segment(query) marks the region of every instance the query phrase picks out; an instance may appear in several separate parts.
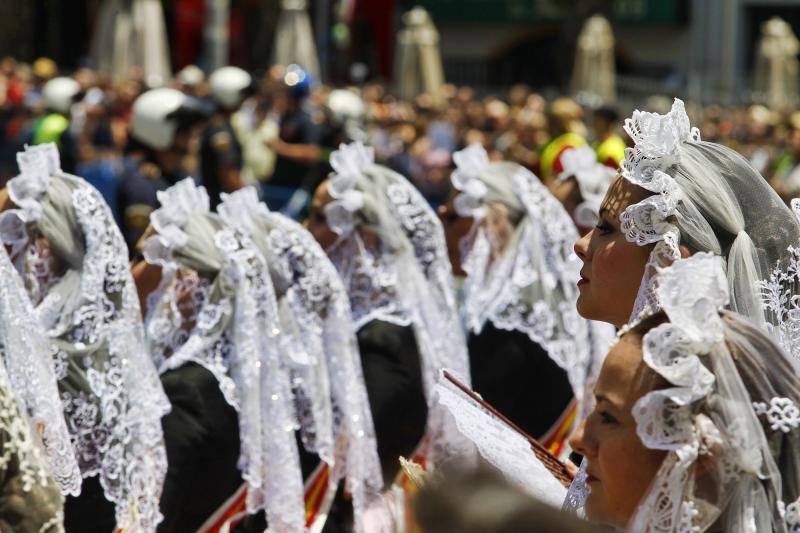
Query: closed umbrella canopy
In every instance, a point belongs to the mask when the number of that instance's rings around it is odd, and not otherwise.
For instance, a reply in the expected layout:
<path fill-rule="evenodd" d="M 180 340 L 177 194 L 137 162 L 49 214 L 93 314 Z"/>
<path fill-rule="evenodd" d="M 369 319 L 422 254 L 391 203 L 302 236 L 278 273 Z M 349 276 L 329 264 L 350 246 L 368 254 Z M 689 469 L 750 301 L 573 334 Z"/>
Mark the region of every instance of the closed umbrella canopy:
<path fill-rule="evenodd" d="M 597 106 L 614 102 L 616 97 L 614 46 L 614 38 L 610 24 L 603 16 L 595 15 L 587 20 L 578 38 L 575 60 L 571 83 L 571 92 L 582 100 Z"/>
<path fill-rule="evenodd" d="M 277 25 L 275 45 L 275 63 L 284 66 L 297 64 L 307 72 L 315 79 L 319 79 L 320 68 L 313 31 L 307 10 L 307 0 L 282 0 L 282 10 Z"/>
<path fill-rule="evenodd" d="M 171 71 L 166 30 L 162 5 L 159 0 L 105 0 L 101 8 L 99 21 L 92 45 L 92 56 L 97 66 L 98 70 L 113 77 L 125 77 L 132 67 L 137 67 L 143 70 L 145 82 L 152 87 L 162 86 L 169 78 Z"/>
<path fill-rule="evenodd" d="M 395 79 L 399 96 L 406 100 L 412 100 L 420 94 L 425 93 L 431 96 L 435 104 L 441 103 L 443 98 L 441 89 L 444 84 L 444 77 L 440 50 L 439 45 L 440 36 L 427 11 L 421 8 L 417 7 L 404 14 L 403 19 L 406 28 L 398 32 L 397 55 L 395 70 Z"/>
<path fill-rule="evenodd" d="M 755 77 L 755 99 L 760 102 L 776 108 L 787 107 L 796 104 L 798 100 L 798 61 L 797 57 L 800 45 L 790 26 L 784 20 L 774 17 L 762 24 L 762 33 L 758 48 Z"/>

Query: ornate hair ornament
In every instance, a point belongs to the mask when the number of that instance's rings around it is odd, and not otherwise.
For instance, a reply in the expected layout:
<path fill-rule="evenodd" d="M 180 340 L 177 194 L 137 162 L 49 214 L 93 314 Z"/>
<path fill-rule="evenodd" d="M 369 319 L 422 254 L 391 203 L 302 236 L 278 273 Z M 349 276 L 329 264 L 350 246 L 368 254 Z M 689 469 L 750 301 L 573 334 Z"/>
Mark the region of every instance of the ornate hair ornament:
<path fill-rule="evenodd" d="M 665 172 L 672 165 L 678 162 L 680 157 L 680 146 L 685 142 L 700 142 L 700 130 L 691 126 L 682 101 L 676 98 L 669 113 L 664 115 L 636 110 L 631 118 L 626 119 L 624 128 L 636 145 L 632 148 L 625 148 L 625 158 L 621 163 L 621 174 L 628 181 L 656 194 L 628 207 L 620 216 L 621 228 L 627 240 L 641 246 L 657 243 L 650 257 L 631 318 L 635 319 L 644 312 L 655 310 L 658 306 L 654 292 L 654 268 L 667 265 L 679 258 L 680 230 L 671 221 L 683 196 L 677 182 Z"/>
<path fill-rule="evenodd" d="M 702 530 L 713 522 L 721 511 L 696 493 L 690 477 L 694 463 L 702 456 L 712 454 L 717 458 L 720 490 L 728 492 L 740 476 L 750 476 L 758 485 L 769 451 L 761 446 L 764 428 L 755 418 L 762 414 L 772 430 L 788 432 L 800 425 L 797 406 L 789 398 L 772 398 L 769 404 L 757 402 L 750 414 L 741 406 L 748 405 L 749 397 L 738 397 L 731 386 L 718 382 L 741 378 L 725 375 L 721 361 L 731 356 L 726 347 L 721 312 L 729 301 L 728 283 L 722 258 L 711 253 L 698 253 L 689 258 L 675 262 L 669 268 L 658 268 L 659 283 L 657 289 L 659 302 L 670 321 L 648 331 L 643 338 L 643 360 L 653 370 L 669 382 L 671 387 L 650 392 L 637 401 L 631 411 L 637 423 L 637 433 L 646 447 L 670 452 L 664 460 L 650 491 L 641 504 L 631 526 L 632 530 L 661 531 L 677 524 L 687 525 L 686 531 Z M 702 401 L 711 407 L 713 413 L 698 412 L 696 405 Z"/>
<path fill-rule="evenodd" d="M 17 153 L 17 160 L 20 170 L 20 174 L 8 182 L 9 197 L 19 207 L 18 215 L 25 223 L 37 220 L 41 215 L 41 208 L 40 201 L 49 186 L 52 176 L 61 173 L 59 154 L 55 143 L 48 143 L 34 146 L 26 146 L 24 151 Z"/>
<path fill-rule="evenodd" d="M 149 263 L 165 266 L 174 266 L 174 262 L 171 257 L 173 251 L 185 245 L 189 238 L 182 229 L 192 216 L 205 214 L 210 212 L 210 201 L 205 188 L 196 186 L 193 178 L 189 177 L 182 180 L 173 186 L 165 190 L 157 192 L 157 197 L 161 206 L 151 213 L 150 219 L 152 227 L 157 233 L 145 242 L 143 253 Z"/>
<path fill-rule="evenodd" d="M 488 154 L 481 144 L 473 143 L 466 148 L 453 154 L 453 158 L 456 168 L 451 175 L 451 181 L 453 185 L 460 193 L 454 200 L 454 208 L 459 216 L 468 218 L 481 219 L 486 215 L 486 209 L 482 204 L 482 200 L 488 191 L 487 187 L 480 178 L 480 174 L 487 169 L 490 163 Z"/>
<path fill-rule="evenodd" d="M 325 206 L 326 221 L 333 231 L 340 235 L 348 235 L 355 227 L 355 213 L 364 206 L 364 194 L 355 188 L 358 179 L 362 176 L 365 169 L 374 164 L 374 149 L 359 142 L 348 144 L 340 144 L 339 148 L 330 155 L 330 163 L 334 171 L 329 180 L 328 191 L 334 201 Z"/>
<path fill-rule="evenodd" d="M 55 143 L 49 143 L 33 146 L 26 146 L 24 152 L 18 152 L 16 157 L 20 171 L 19 175 L 9 180 L 7 186 L 9 197 L 18 208 L 7 211 L 0 216 L 0 237 L 4 243 L 10 247 L 10 258 L 16 259 L 18 252 L 28 244 L 28 237 L 26 224 L 34 222 L 42 216 L 41 200 L 48 188 L 53 175 L 61 174 L 59 154 Z"/>

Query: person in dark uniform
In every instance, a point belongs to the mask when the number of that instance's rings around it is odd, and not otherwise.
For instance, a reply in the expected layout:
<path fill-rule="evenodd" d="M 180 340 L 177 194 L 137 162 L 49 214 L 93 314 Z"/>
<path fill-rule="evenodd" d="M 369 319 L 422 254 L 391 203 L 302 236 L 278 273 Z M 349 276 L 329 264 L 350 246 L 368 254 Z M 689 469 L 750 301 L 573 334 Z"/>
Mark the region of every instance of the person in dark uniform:
<path fill-rule="evenodd" d="M 517 164 L 505 162 L 490 163 L 483 146 L 473 145 L 453 155 L 457 166 L 451 178 L 457 193 L 439 210 L 451 248 L 454 272 L 464 272 L 462 316 L 469 333 L 468 345 L 474 389 L 503 414 L 558 455 L 578 413 L 573 387 L 581 388 L 592 359 L 588 322 L 577 316 L 574 305 L 575 281 L 570 279 L 573 265 L 568 254 L 578 234 L 570 216 L 534 175 Z"/>
<path fill-rule="evenodd" d="M 150 213 L 158 206 L 157 193 L 168 188 L 187 176 L 183 161 L 188 151 L 193 129 L 209 115 L 208 107 L 199 100 L 185 95 L 177 90 L 164 88 L 151 90 L 139 96 L 134 103 L 131 136 L 126 147 L 123 165 L 123 176 L 119 191 L 119 207 L 122 217 L 122 230 L 131 253 L 135 252 L 135 246 L 147 227 Z"/>
<path fill-rule="evenodd" d="M 279 138 L 269 142 L 269 147 L 276 155 L 274 173 L 262 187 L 263 198 L 272 211 L 282 211 L 291 200 L 293 204 L 292 210 L 299 213 L 305 205 L 319 179 L 319 162 L 328 158 L 320 145 L 323 134 L 321 126 L 314 118 L 308 108 L 307 103 L 312 81 L 310 75 L 296 66 L 290 66 L 285 74 L 283 90 L 276 93 L 274 107 L 280 116 L 279 125 Z M 293 198 L 295 191 L 299 195 Z"/>
<path fill-rule="evenodd" d="M 21 133 L 19 149 L 29 144 L 39 145 L 51 142 L 57 144 L 63 169 L 67 172 L 75 172 L 78 159 L 78 146 L 75 137 L 70 130 L 70 114 L 72 106 L 83 96 L 80 85 L 76 80 L 66 77 L 56 77 L 45 83 L 42 89 L 42 98 L 45 108 L 45 114 L 33 122 L 32 126 Z"/>
<path fill-rule="evenodd" d="M 252 77 L 245 71 L 236 67 L 228 66 L 216 70 L 210 77 L 211 93 L 217 108 L 202 134 L 200 150 L 202 183 L 208 192 L 211 202 L 211 208 L 215 209 L 220 201 L 220 194 L 233 192 L 243 186 L 240 175 L 242 164 L 242 149 L 231 124 L 231 117 L 247 94 L 252 84 Z"/>

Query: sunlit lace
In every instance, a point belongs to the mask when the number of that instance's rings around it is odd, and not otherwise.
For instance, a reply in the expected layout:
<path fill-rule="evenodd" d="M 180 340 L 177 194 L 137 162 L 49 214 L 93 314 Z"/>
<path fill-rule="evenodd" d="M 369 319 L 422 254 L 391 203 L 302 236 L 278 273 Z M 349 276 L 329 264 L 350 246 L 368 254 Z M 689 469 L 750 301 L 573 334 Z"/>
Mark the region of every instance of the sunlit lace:
<path fill-rule="evenodd" d="M 49 472 L 64 494 L 76 495 L 80 492 L 81 476 L 76 456 L 64 418 L 63 409 L 56 380 L 55 351 L 43 329 L 36 320 L 32 307 L 18 276 L 3 249 L 0 254 L 0 351 L 9 380 L 18 399 L 37 433 L 41 435 L 45 449 Z M 59 379 L 66 370 L 59 369 Z"/>
<path fill-rule="evenodd" d="M 526 216 L 519 225 L 520 236 L 516 247 L 497 254 L 486 230 L 477 221 L 473 227 L 463 263 L 467 276 L 464 283 L 464 303 L 462 309 L 465 325 L 471 331 L 479 333 L 488 321 L 501 329 L 522 332 L 546 349 L 550 357 L 566 371 L 576 397 L 582 399 L 587 370 L 592 360 L 592 344 L 589 338 L 588 323 L 577 314 L 576 305 L 580 263 L 572 248 L 578 236 L 574 223 L 563 207 L 531 173 L 520 167 L 513 179 L 514 191 L 525 208 Z M 469 147 L 470 157 L 463 162 L 480 165 L 489 160 L 481 146 Z M 463 187 L 468 180 L 479 180 L 476 173 L 467 168 L 458 167 L 458 180 L 453 177 L 455 187 Z M 477 156 L 482 150 L 485 157 Z"/>
<path fill-rule="evenodd" d="M 9 183 L 9 192 L 19 209 L 15 214 L 33 227 L 42 213 L 41 198 L 46 192 L 51 179 L 67 180 L 73 190 L 72 202 L 79 230 L 84 237 L 85 253 L 80 273 L 70 270 L 54 282 L 38 286 L 40 291 L 53 289 L 79 276 L 76 292 L 63 302 L 54 289 L 42 294 L 36 314 L 59 350 L 55 357 L 57 376 L 63 385 L 61 397 L 65 417 L 83 477 L 98 475 L 107 499 L 115 503 L 117 527 L 132 531 L 154 531 L 161 518 L 159 501 L 166 469 L 166 459 L 160 419 L 170 408 L 145 347 L 138 300 L 127 262 L 128 251 L 110 210 L 98 192 L 79 178 L 61 173 L 55 145 L 42 145 L 28 149 L 19 157 L 22 174 Z M 47 261 L 46 257 L 38 257 L 24 249 L 23 272 L 31 272 L 31 261 Z M 67 363 L 72 370 L 66 372 Z"/>
<path fill-rule="evenodd" d="M 683 102 L 676 98 L 669 113 L 664 115 L 636 110 L 631 118 L 626 119 L 624 128 L 636 145 L 625 149 L 625 158 L 621 163 L 621 173 L 628 181 L 656 194 L 627 207 L 620 217 L 621 229 L 629 241 L 641 246 L 656 243 L 646 267 L 631 317 L 633 319 L 659 308 L 656 293 L 657 280 L 655 274 L 657 268 L 666 266 L 680 257 L 679 245 L 680 235 L 678 228 L 671 222 L 682 194 L 675 180 L 664 171 L 669 167 L 679 161 L 680 145 L 687 141 L 700 141 L 699 129 L 691 127 Z"/>
<path fill-rule="evenodd" d="M 263 239 L 273 260 L 272 271 L 276 283 L 283 295 L 281 302 L 289 312 L 281 314 L 284 322 L 283 351 L 291 356 L 292 383 L 295 388 L 296 408 L 306 446 L 334 464 L 334 481 L 346 476 L 348 492 L 352 495 L 357 525 L 360 529 L 360 517 L 368 502 L 383 486 L 370 410 L 362 373 L 353 324 L 345 291 L 333 265 L 313 237 L 297 223 L 280 214 L 270 212 L 258 200 L 255 189 L 247 188 L 225 196 L 219 210 L 223 219 L 245 235 Z M 334 440 L 338 444 L 335 450 L 330 449 Z"/>
<path fill-rule="evenodd" d="M 698 496 L 694 489 L 692 468 L 699 456 L 711 453 L 717 458 L 719 491 L 725 494 L 741 473 L 757 474 L 760 470 L 761 457 L 753 445 L 743 440 L 744 431 L 737 431 L 736 422 L 729 422 L 727 427 L 722 427 L 706 415 L 697 413 L 695 406 L 698 401 L 725 401 L 718 392 L 715 375 L 700 360 L 716 350 L 724 350 L 723 324 L 719 312 L 729 302 L 728 285 L 721 258 L 709 253 L 698 253 L 688 259 L 677 261 L 669 268 L 659 269 L 658 300 L 670 321 L 654 328 L 645 334 L 643 341 L 643 358 L 646 364 L 670 383 L 672 387 L 649 392 L 637 401 L 632 410 L 639 437 L 646 447 L 669 451 L 657 474 L 651 488 L 640 504 L 630 526 L 632 531 L 703 531 L 718 518 L 720 510 Z"/>
<path fill-rule="evenodd" d="M 363 205 L 363 193 L 356 188 L 357 181 L 372 164 L 372 152 L 358 143 L 342 146 L 330 158 L 336 172 L 330 181 L 331 195 L 338 199 L 326 207 L 327 222 L 341 236 L 327 252 L 343 281 L 349 297 L 355 323 L 357 329 L 375 319 L 405 326 L 413 325 L 421 357 L 423 382 L 429 407 L 428 428 L 425 441 L 425 452 L 429 460 L 434 464 L 471 446 L 453 426 L 452 420 L 435 400 L 434 387 L 439 370 L 450 367 L 468 382 L 468 358 L 464 336 L 457 318 L 452 276 L 447 259 L 443 230 L 435 214 L 421 195 L 400 175 L 392 174 L 389 186 L 376 201 L 383 202 L 400 225 L 412 249 L 394 253 L 382 249 L 382 245 L 368 246 L 358 232 L 359 212 Z M 360 194 L 361 199 L 348 203 L 347 195 L 353 198 Z"/>
<path fill-rule="evenodd" d="M 482 457 L 497 468 L 506 476 L 534 497 L 555 507 L 560 507 L 566 495 L 566 489 L 533 454 L 530 442 L 480 405 L 457 389 L 447 380 L 441 379 L 436 387 L 439 400 L 446 407 L 455 420 L 459 431 L 474 443 Z"/>

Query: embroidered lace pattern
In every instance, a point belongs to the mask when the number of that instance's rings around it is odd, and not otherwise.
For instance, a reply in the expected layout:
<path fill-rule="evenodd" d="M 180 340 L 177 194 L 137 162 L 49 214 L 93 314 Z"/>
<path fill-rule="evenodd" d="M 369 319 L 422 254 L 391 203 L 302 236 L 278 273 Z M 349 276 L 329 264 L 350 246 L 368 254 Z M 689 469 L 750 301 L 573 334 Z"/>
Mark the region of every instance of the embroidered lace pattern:
<path fill-rule="evenodd" d="M 62 386 L 61 400 L 68 429 L 83 478 L 98 475 L 107 499 L 115 504 L 117 527 L 133 531 L 153 531 L 161 520 L 159 501 L 167 464 L 160 419 L 170 408 L 145 347 L 138 300 L 127 262 L 127 248 L 109 209 L 98 192 L 79 178 L 61 173 L 55 145 L 40 145 L 19 155 L 22 173 L 9 184 L 9 192 L 19 209 L 13 214 L 30 225 L 30 231 L 37 232 L 36 223 L 43 213 L 42 200 L 53 180 L 62 180 L 71 192 L 71 205 L 85 249 L 80 272 L 68 269 L 64 274 L 42 271 L 39 266 L 49 264 L 49 258 L 37 254 L 38 248 L 30 242 L 20 250 L 22 272 L 38 272 L 33 296 L 41 300 L 35 312 L 56 347 L 54 371 Z"/>
<path fill-rule="evenodd" d="M 374 165 L 372 150 L 358 143 L 341 146 L 330 158 L 335 172 L 329 183 L 329 191 L 335 200 L 326 206 L 327 224 L 341 236 L 327 251 L 347 290 L 356 329 L 373 320 L 380 320 L 404 326 L 413 325 L 421 356 L 423 380 L 429 407 L 428 428 L 423 448 L 429 461 L 434 464 L 471 446 L 452 425 L 452 421 L 435 401 L 434 384 L 441 368 L 452 368 L 463 376 L 468 376 L 468 361 L 465 342 L 456 314 L 451 275 L 446 265 L 443 231 L 431 209 L 402 176 Z M 367 171 L 384 172 L 385 187 L 373 187 L 371 201 L 379 204 L 399 224 L 403 235 L 395 237 L 407 240 L 410 249 L 391 251 L 382 243 L 368 245 L 357 230 L 360 226 L 366 201 L 364 191 L 359 189 L 361 181 L 368 178 Z"/>
<path fill-rule="evenodd" d="M 510 245 L 501 254 L 495 251 L 489 235 L 478 219 L 465 243 L 472 241 L 462 263 L 467 275 L 464 284 L 464 302 L 462 312 L 466 326 L 472 332 L 479 333 L 488 320 L 500 329 L 520 331 L 545 348 L 552 359 L 567 372 L 577 398 L 582 398 L 586 373 L 592 359 L 588 323 L 577 314 L 576 305 L 580 263 L 572 248 L 578 236 L 574 223 L 563 207 L 529 171 L 519 168 L 513 178 L 514 192 L 524 206 L 526 214 L 517 229 L 519 233 L 515 246 Z M 481 182 L 480 176 L 489 164 L 482 147 L 477 145 L 458 153 L 457 164 L 472 164 L 472 168 L 459 166 L 452 178 L 455 187 L 470 199 L 463 201 L 474 210 L 463 210 L 463 215 L 473 215 L 482 203 L 482 196 L 468 191 L 483 190 L 472 182 Z"/>
<path fill-rule="evenodd" d="M 787 263 L 783 265 L 776 265 L 767 279 L 756 281 L 756 286 L 761 296 L 761 301 L 770 318 L 766 325 L 787 352 L 800 361 L 800 299 L 795 294 L 800 283 L 800 248 L 793 246 L 789 246 L 787 252 Z"/>
<path fill-rule="evenodd" d="M 80 492 L 81 476 L 75 453 L 65 421 L 56 379 L 54 349 L 44 331 L 36 321 L 33 310 L 20 279 L 4 251 L 0 251 L 0 324 L 0 354 L 15 394 L 37 433 L 41 435 L 50 474 L 61 489 L 62 493 L 76 495 Z"/>
<path fill-rule="evenodd" d="M 383 486 L 371 413 L 363 377 L 354 326 L 346 291 L 333 265 L 311 235 L 303 228 L 280 214 L 270 213 L 269 219 L 274 229 L 269 234 L 275 256 L 279 258 L 284 273 L 295 281 L 289 285 L 286 296 L 307 346 L 314 347 L 311 360 L 326 361 L 334 407 L 334 426 L 337 430 L 337 442 L 344 440 L 346 446 L 340 446 L 336 460 L 337 474 L 346 476 L 349 491 L 352 495 L 357 517 L 370 500 Z"/>
<path fill-rule="evenodd" d="M 23 490 L 27 492 L 37 485 L 49 485 L 48 474 L 45 464 L 47 464 L 39 445 L 33 436 L 32 428 L 27 422 L 14 397 L 5 369 L 0 366 L 0 424 L 3 434 L 3 445 L 0 451 L 0 466 L 4 471 L 13 467 L 18 468 Z"/>
<path fill-rule="evenodd" d="M 436 387 L 438 399 L 448 410 L 455 420 L 459 431 L 474 443 L 482 457 L 498 469 L 508 478 L 534 497 L 555 507 L 560 506 L 567 494 L 563 486 L 534 455 L 528 440 L 501 421 L 476 402 L 457 389 L 446 380 L 440 380 Z"/>
<path fill-rule="evenodd" d="M 310 440 L 308 444 L 333 466 L 334 479 L 346 478 L 357 517 L 383 486 L 370 410 L 362 373 L 352 320 L 344 288 L 332 264 L 318 244 L 304 228 L 280 214 L 271 213 L 258 200 L 254 189 L 248 188 L 226 196 L 219 210 L 224 220 L 243 234 L 241 238 L 262 237 L 274 262 L 272 272 L 283 293 L 282 300 L 290 312 L 283 314 L 283 353 L 292 355 L 287 359 L 295 391 L 296 405 L 301 428 Z M 334 439 L 338 444 L 335 451 L 331 450 Z"/>
<path fill-rule="evenodd" d="M 702 531 L 717 520 L 721 509 L 694 491 L 693 466 L 700 456 L 713 453 L 716 458 L 719 498 L 728 493 L 734 483 L 741 483 L 745 473 L 754 481 L 761 470 L 762 456 L 758 445 L 748 439 L 751 432 L 744 428 L 747 404 L 732 398 L 710 370 L 716 363 L 704 364 L 701 359 L 731 358 L 724 345 L 723 324 L 719 312 L 729 302 L 728 285 L 721 258 L 709 253 L 698 253 L 688 259 L 675 262 L 671 267 L 659 270 L 658 300 L 671 321 L 647 331 L 643 340 L 643 356 L 645 363 L 669 382 L 673 387 L 650 392 L 638 400 L 632 411 L 637 424 L 637 432 L 645 447 L 669 451 L 655 478 L 652 487 L 639 506 L 630 526 L 634 531 Z M 763 405 L 765 415 L 775 417 L 778 428 L 792 417 L 791 408 L 779 399 L 773 399 L 769 408 Z M 731 404 L 730 410 L 713 415 L 716 420 L 695 410 L 700 400 L 715 405 Z M 753 421 L 753 426 L 761 430 L 757 422 Z"/>
<path fill-rule="evenodd" d="M 683 102 L 675 98 L 671 111 L 663 115 L 636 110 L 631 118 L 626 119 L 624 128 L 636 145 L 632 148 L 627 148 L 621 166 L 622 174 L 628 181 L 656 194 L 628 207 L 620 216 L 621 230 L 625 233 L 627 240 L 641 246 L 656 243 L 646 267 L 631 317 L 633 319 L 660 308 L 656 299 L 656 271 L 658 267 L 663 267 L 680 258 L 679 244 L 680 234 L 678 228 L 671 222 L 678 204 L 681 200 L 681 191 L 674 179 L 664 171 L 679 160 L 679 147 L 685 141 L 700 141 L 699 129 L 691 127 Z"/>

